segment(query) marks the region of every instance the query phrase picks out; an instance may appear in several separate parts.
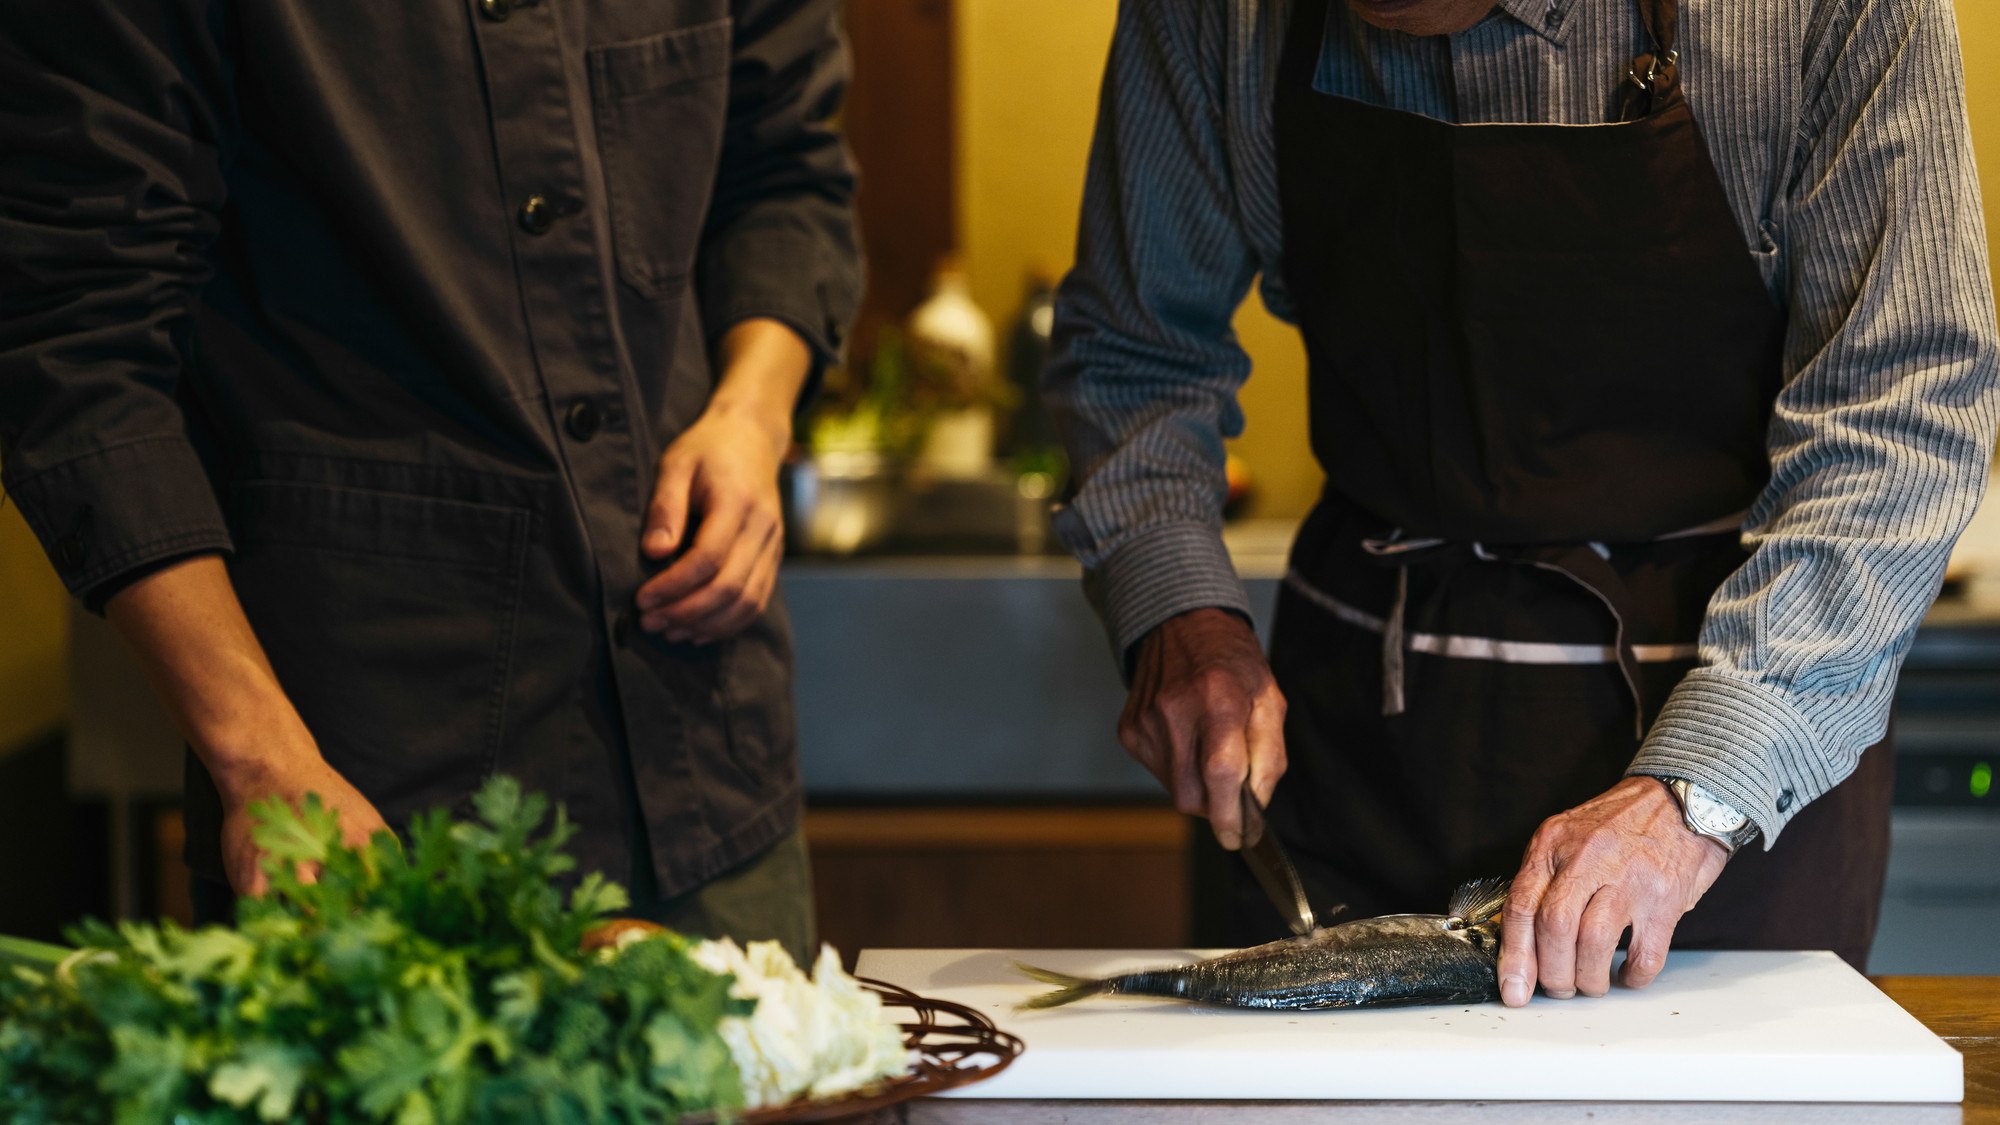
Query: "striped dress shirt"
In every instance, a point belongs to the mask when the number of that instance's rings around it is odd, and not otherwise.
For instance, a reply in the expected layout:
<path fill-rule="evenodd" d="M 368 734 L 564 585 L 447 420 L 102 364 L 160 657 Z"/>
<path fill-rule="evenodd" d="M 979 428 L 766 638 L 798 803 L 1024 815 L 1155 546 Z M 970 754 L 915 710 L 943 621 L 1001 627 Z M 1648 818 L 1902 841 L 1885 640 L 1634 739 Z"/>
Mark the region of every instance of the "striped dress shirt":
<path fill-rule="evenodd" d="M 1996 325 L 1951 0 L 1681 0 L 1681 77 L 1751 254 L 1789 317 L 1781 392 L 1769 436 L 1773 476 L 1744 523 L 1751 558 L 1713 597 L 1699 639 L 1699 661 L 1648 733 L 1631 771 L 1690 777 L 1754 818 L 1768 845 L 1804 806 L 1842 780 L 1886 729 L 1898 668 L 1986 481 L 1996 419 Z M 1121 656 L 1164 619 L 1202 606 L 1250 610 L 1220 538 L 1224 441 L 1244 428 L 1236 394 L 1251 368 L 1231 329 L 1232 316 L 1260 275 L 1266 304 L 1289 319 L 1280 266 L 1282 243 L 1271 110 L 1277 58 L 1291 5 L 1283 0 L 1123 0 L 1102 94 L 1075 267 L 1059 295 L 1056 353 L 1043 384 L 1070 451 L 1078 485 L 1057 530 L 1086 566 L 1086 588 Z M 1366 26 L 1333 0 L 1314 83 L 1322 92 L 1455 122 L 1606 123 L 1627 63 L 1648 44 L 1635 0 L 1501 0 L 1489 18 L 1453 37 L 1413 37 Z"/>

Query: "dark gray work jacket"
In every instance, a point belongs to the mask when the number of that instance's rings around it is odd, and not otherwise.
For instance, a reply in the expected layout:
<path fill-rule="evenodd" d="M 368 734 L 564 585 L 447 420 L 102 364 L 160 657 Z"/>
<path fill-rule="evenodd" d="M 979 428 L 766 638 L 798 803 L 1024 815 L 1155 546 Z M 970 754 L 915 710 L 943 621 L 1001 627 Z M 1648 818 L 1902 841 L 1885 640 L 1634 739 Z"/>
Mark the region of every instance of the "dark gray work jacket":
<path fill-rule="evenodd" d="M 275 0 L 68 0 L 0 8 L 0 436 L 5 484 L 75 593 L 95 598 L 177 557 L 223 551 L 252 624 L 325 755 L 397 824 L 424 807 L 459 802 L 496 770 L 563 801 L 582 827 L 580 866 L 629 879 L 633 823 L 643 816 L 660 891 L 679 894 L 761 850 L 795 825 L 798 803 L 786 617 L 778 605 L 739 638 L 710 647 L 671 646 L 632 626 L 632 597 L 652 569 L 637 545 L 659 453 L 701 413 L 714 385 L 707 344 L 730 325 L 760 315 L 788 322 L 829 360 L 859 295 L 849 164 L 829 124 L 846 80 L 836 0 L 455 0 L 376 4 Z M 189 792 L 190 860 L 219 876 L 217 803 L 199 771 Z"/>

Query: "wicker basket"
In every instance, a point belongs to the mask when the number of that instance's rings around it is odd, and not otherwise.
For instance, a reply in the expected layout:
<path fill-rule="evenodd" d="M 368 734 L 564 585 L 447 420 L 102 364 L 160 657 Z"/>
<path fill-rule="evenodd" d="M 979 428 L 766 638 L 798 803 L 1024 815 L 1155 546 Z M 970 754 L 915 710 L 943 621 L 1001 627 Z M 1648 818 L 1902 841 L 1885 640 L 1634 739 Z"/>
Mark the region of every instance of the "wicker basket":
<path fill-rule="evenodd" d="M 886 1008 L 908 1010 L 910 1018 L 901 1023 L 908 1045 L 917 1055 L 912 1074 L 836 1099 L 800 1102 L 746 1112 L 735 1119 L 743 1125 L 792 1125 L 796 1123 L 836 1121 L 866 1115 L 907 1100 L 927 1096 L 989 1078 L 1005 1069 L 1024 1050 L 1021 1039 L 996 1027 L 984 1014 L 959 1003 L 923 997 L 891 983 L 862 978 L 861 983 L 881 996 Z M 683 1125 L 699 1125 L 715 1120 L 710 1114 L 684 1120 Z"/>

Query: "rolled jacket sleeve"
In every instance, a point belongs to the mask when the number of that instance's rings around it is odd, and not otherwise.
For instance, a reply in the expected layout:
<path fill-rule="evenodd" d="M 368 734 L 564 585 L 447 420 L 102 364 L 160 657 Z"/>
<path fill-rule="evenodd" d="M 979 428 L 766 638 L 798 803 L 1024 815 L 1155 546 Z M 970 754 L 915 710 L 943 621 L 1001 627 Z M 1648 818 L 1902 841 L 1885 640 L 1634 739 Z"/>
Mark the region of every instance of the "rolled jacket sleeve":
<path fill-rule="evenodd" d="M 1056 531 L 1087 568 L 1086 589 L 1122 662 L 1135 643 L 1166 619 L 1199 608 L 1225 608 L 1249 617 L 1249 601 L 1221 540 L 1225 439 L 1242 433 L 1243 418 L 1235 397 L 1251 366 L 1230 325 L 1258 270 L 1258 257 L 1240 219 L 1225 119 L 1227 41 L 1224 5 L 1121 4 L 1090 159 L 1076 266 L 1059 291 L 1053 358 L 1043 377 L 1043 392 L 1071 458 L 1075 488 L 1056 518 Z"/>
<path fill-rule="evenodd" d="M 859 305 L 863 274 L 853 213 L 854 173 L 843 143 L 832 125 L 848 81 L 847 53 L 839 31 L 839 0 L 739 0 L 735 5 L 735 52 L 730 75 L 729 109 L 718 176 L 696 270 L 705 329 L 711 340 L 747 318 L 772 318 L 787 324 L 810 345 L 821 365 L 839 362 L 846 332 Z"/>
<path fill-rule="evenodd" d="M 1772 223 L 1790 316 L 1786 376 L 1771 430 L 1772 479 L 1747 520 L 1748 563 L 1714 596 L 1700 640 L 1702 665 L 1679 685 L 1642 747 L 1631 772 L 1690 777 L 1754 818 L 1768 845 L 1803 807 L 1852 773 L 1862 752 L 1885 734 L 1900 664 L 1936 592 L 1952 546 L 1980 500 L 1990 461 L 1996 414 L 1996 331 L 1983 228 L 1965 113 L 1963 76 L 1951 5 L 1945 0 L 1879 0 L 1822 7 L 1805 78 L 1809 97 L 1794 174 Z"/>
<path fill-rule="evenodd" d="M 141 3 L 136 0 L 81 0 L 57 5 L 15 4 L 0 14 L 0 457 L 0 478 L 74 594 L 80 594 L 163 558 L 231 547 L 227 525 L 189 431 L 179 394 L 188 301 L 209 272 L 206 256 L 222 206 L 229 77 L 216 30 L 227 20 L 213 0 Z"/>

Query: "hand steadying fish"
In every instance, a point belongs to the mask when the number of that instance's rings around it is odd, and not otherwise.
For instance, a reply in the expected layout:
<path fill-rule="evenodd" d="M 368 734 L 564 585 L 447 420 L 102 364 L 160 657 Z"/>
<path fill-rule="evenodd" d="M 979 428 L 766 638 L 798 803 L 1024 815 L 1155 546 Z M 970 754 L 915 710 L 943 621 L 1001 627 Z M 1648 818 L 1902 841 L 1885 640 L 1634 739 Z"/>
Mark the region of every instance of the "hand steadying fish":
<path fill-rule="evenodd" d="M 1025 1001 L 1021 1008 L 1052 1008 L 1098 994 L 1154 996 L 1217 1006 L 1291 1010 L 1482 1002 L 1498 1000 L 1497 961 L 1500 945 L 1500 914 L 1512 880 L 1495 878 L 1465 883 L 1453 894 L 1447 915 L 1405 914 L 1358 920 L 1182 966 L 1140 971 L 1102 979 L 1085 979 L 1015 963 L 1020 972 L 1059 989 Z"/>

